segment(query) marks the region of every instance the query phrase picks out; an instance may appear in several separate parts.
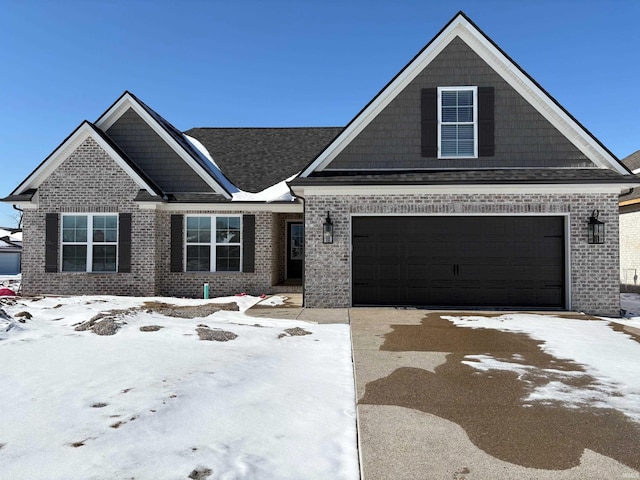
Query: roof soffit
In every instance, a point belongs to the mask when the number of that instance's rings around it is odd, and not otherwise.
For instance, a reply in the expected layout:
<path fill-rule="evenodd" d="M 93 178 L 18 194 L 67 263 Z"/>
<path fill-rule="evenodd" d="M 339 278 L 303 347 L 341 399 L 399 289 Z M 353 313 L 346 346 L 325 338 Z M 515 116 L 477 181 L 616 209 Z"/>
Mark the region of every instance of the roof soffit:
<path fill-rule="evenodd" d="M 125 92 L 94 124 L 104 132 L 105 132 L 130 108 L 144 120 L 155 133 L 159 135 L 162 140 L 174 150 L 179 157 L 201 177 L 203 181 L 213 189 L 217 193 L 222 195 L 226 198 L 231 198 L 230 193 L 190 155 L 138 101 L 131 93 Z"/>
<path fill-rule="evenodd" d="M 348 125 L 342 133 L 311 163 L 302 172 L 300 176 L 305 177 L 316 171 L 323 171 L 339 153 L 401 92 L 457 37 L 461 39 L 562 134 L 598 167 L 610 169 L 622 174 L 630 174 L 629 170 L 610 152 L 567 112 L 560 105 L 517 65 L 490 39 L 473 24 L 461 11 L 440 31 L 408 65 L 404 67 Z"/>

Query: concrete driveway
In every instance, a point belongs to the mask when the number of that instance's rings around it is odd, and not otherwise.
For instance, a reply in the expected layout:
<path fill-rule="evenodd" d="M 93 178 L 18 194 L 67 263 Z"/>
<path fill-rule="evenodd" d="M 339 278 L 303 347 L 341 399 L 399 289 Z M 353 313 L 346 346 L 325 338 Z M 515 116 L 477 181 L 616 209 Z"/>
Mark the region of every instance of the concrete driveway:
<path fill-rule="evenodd" d="M 348 310 L 351 326 L 356 380 L 358 424 L 362 475 L 364 480 L 439 479 L 640 479 L 640 426 L 614 411 L 523 405 L 524 387 L 516 374 L 501 372 L 478 372 L 460 362 L 465 355 L 483 353 L 501 358 L 510 357 L 525 358 L 528 364 L 569 370 L 579 368 L 576 364 L 541 353 L 539 343 L 522 334 L 483 329 L 477 330 L 456 327 L 436 312 L 387 308 L 353 308 Z M 453 311 L 442 315 L 456 315 Z"/>

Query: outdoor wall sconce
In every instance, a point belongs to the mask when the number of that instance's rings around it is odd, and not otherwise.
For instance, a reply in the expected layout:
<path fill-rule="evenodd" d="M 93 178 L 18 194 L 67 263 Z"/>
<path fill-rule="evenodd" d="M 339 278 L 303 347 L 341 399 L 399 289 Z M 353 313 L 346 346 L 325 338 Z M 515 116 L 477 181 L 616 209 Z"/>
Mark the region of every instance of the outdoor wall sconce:
<path fill-rule="evenodd" d="M 604 222 L 598 220 L 599 210 L 595 209 L 592 213 L 588 223 L 588 244 L 603 244 L 605 239 L 605 226 Z"/>
<path fill-rule="evenodd" d="M 333 244 L 333 222 L 330 216 L 328 210 L 327 216 L 323 224 L 323 244 Z"/>

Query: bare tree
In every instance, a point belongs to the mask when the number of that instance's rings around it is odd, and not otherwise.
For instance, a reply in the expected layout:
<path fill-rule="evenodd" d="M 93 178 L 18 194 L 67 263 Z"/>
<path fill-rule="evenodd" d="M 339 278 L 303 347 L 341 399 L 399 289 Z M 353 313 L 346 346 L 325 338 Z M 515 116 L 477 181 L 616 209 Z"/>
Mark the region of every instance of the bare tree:
<path fill-rule="evenodd" d="M 17 211 L 14 213 L 9 215 L 13 220 L 17 228 L 18 228 L 22 229 L 23 217 L 23 210 L 14 205 L 13 204 L 13 208 Z"/>

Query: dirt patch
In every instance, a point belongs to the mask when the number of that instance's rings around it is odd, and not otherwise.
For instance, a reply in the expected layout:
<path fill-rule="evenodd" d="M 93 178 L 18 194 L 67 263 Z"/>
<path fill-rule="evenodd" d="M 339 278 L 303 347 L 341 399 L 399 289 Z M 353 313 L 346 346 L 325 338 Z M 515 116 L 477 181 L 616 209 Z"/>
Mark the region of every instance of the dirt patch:
<path fill-rule="evenodd" d="M 199 467 L 195 469 L 188 475 L 188 479 L 195 480 L 204 480 L 211 476 L 214 472 L 210 469 L 205 467 Z"/>
<path fill-rule="evenodd" d="M 143 308 L 166 316 L 191 319 L 196 318 L 206 317 L 218 311 L 239 311 L 239 306 L 235 303 L 214 303 L 192 306 L 180 306 L 159 302 L 145 302 Z"/>
<path fill-rule="evenodd" d="M 91 408 L 103 408 L 107 406 L 108 405 L 107 403 L 99 402 L 100 403 L 95 403 L 91 405 Z"/>
<path fill-rule="evenodd" d="M 201 328 L 196 328 L 196 331 L 200 339 L 200 340 L 213 341 L 224 342 L 236 339 L 238 335 L 232 332 L 222 330 L 206 328 L 199 327 Z"/>
<path fill-rule="evenodd" d="M 123 319 L 126 315 L 136 311 L 136 309 L 127 309 L 125 310 L 112 310 L 98 313 L 89 320 L 78 325 L 73 329 L 76 331 L 84 331 L 89 330 L 98 335 L 105 336 L 113 335 L 126 323 Z"/>
<path fill-rule="evenodd" d="M 142 326 L 138 329 L 142 332 L 153 332 L 158 331 L 164 327 L 156 325 L 150 325 L 146 326 Z"/>
<path fill-rule="evenodd" d="M 279 339 L 282 338 L 289 336 L 301 336 L 310 335 L 313 333 L 299 327 L 295 327 L 293 328 L 285 329 L 284 332 L 286 333 L 281 333 L 278 337 Z"/>
<path fill-rule="evenodd" d="M 17 317 L 22 317 L 26 320 L 28 320 L 32 319 L 32 314 L 27 311 L 22 311 L 15 314 L 14 317 L 19 318 Z"/>
<path fill-rule="evenodd" d="M 585 388 L 597 381 L 585 373 L 583 367 L 568 360 L 554 358 L 540 350 L 541 343 L 523 334 L 487 329 L 472 329 L 459 327 L 435 314 L 429 314 L 419 326 L 393 326 L 393 332 L 387 335 L 380 350 L 447 352 L 446 363 L 439 366 L 432 372 L 415 368 L 399 368 L 387 377 L 368 383 L 360 404 L 395 405 L 414 409 L 453 421 L 462 427 L 475 445 L 496 458 L 525 467 L 556 470 L 578 466 L 584 449 L 589 449 L 612 458 L 632 468 L 640 469 L 640 456 L 636 453 L 640 441 L 640 424 L 634 423 L 620 412 L 612 409 L 581 408 L 571 409 L 558 402 L 528 402 L 524 400 L 536 386 L 556 380 L 567 384 L 567 378 Z M 466 355 L 487 354 L 497 360 L 531 366 L 522 372 L 491 370 L 485 373 L 462 363 Z"/>

